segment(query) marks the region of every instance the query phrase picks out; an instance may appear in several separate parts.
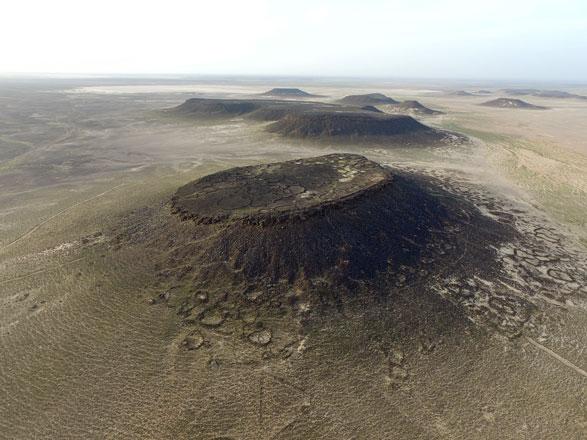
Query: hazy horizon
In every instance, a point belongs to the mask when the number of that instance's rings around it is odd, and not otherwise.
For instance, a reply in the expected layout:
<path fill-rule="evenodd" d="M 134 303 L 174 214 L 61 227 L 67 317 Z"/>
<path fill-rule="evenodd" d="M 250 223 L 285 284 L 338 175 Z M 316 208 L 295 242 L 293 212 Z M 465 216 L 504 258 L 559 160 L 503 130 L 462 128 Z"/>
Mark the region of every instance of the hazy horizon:
<path fill-rule="evenodd" d="M 498 0 L 488 4 L 452 0 L 441 3 L 424 0 L 409 3 L 375 0 L 361 2 L 345 1 L 297 2 L 295 6 L 260 0 L 241 2 L 226 0 L 204 5 L 185 1 L 117 2 L 106 0 L 93 9 L 68 0 L 59 0 L 49 3 L 32 0 L 26 0 L 4 6 L 6 21 L 0 29 L 0 38 L 11 43 L 4 48 L 0 74 L 122 75 L 265 76 L 444 79 L 559 82 L 584 82 L 587 77 L 587 33 L 587 5 L 577 0 L 555 2 L 551 0 L 509 2 Z"/>

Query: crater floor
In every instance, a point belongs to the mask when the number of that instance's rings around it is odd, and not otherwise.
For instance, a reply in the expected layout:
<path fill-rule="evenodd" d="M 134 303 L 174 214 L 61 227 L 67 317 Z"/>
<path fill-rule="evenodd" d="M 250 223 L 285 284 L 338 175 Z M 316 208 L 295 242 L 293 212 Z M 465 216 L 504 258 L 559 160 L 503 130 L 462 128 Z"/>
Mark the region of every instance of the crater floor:
<path fill-rule="evenodd" d="M 174 206 L 183 216 L 204 222 L 214 222 L 222 220 L 250 219 L 267 215 L 310 212 L 315 209 L 360 196 L 366 192 L 392 182 L 392 172 L 360 155 L 346 154 L 333 154 L 331 155 L 290 161 L 272 164 L 235 168 L 207 176 L 179 188 L 173 199 Z"/>

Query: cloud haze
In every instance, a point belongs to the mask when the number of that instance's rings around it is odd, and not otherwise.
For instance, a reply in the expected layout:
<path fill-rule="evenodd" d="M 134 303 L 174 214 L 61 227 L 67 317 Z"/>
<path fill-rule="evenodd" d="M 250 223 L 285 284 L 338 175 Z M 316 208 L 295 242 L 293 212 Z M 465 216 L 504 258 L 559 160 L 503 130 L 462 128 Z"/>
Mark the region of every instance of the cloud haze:
<path fill-rule="evenodd" d="M 100 2 L 61 0 L 7 0 L 1 8 L 0 37 L 2 48 L 1 72 L 120 73 L 162 73 L 363 76 L 563 80 L 579 81 L 587 79 L 587 2 L 576 0 L 495 0 L 491 2 L 456 0 L 406 0 L 318 1 L 219 0 L 213 1 L 161 0 L 104 0 Z"/>

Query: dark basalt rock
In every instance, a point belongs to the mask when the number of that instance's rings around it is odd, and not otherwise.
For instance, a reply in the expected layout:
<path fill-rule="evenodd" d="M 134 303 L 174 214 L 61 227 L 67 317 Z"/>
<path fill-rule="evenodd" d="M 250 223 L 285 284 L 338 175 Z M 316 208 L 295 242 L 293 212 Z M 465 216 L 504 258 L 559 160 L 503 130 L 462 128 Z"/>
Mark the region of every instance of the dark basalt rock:
<path fill-rule="evenodd" d="M 513 243 L 521 239 L 510 218 L 486 216 L 461 194 L 453 192 L 444 179 L 416 172 L 387 168 L 355 154 L 332 154 L 324 156 L 226 170 L 199 179 L 178 189 L 171 202 L 129 217 L 111 241 L 116 248 L 138 246 L 153 252 L 155 282 L 152 288 L 165 293 L 149 302 L 175 308 L 186 329 L 179 340 L 188 351 L 205 345 L 215 334 L 236 335 L 253 347 L 284 343 L 291 340 L 278 329 L 282 325 L 295 332 L 301 322 L 341 311 L 345 304 L 375 304 L 397 295 L 439 295 L 461 309 L 464 317 L 498 328 L 510 337 L 515 337 L 533 312 L 532 304 L 505 291 L 487 301 L 487 287 L 512 282 L 505 274 L 501 252 L 506 242 Z M 200 330 L 204 342 L 187 331 Z"/>
<path fill-rule="evenodd" d="M 372 162 L 361 156 L 350 154 L 334 154 L 325 156 L 250 167 L 235 168 L 210 175 L 179 188 L 172 200 L 173 211 L 185 221 L 194 221 L 194 236 L 202 237 L 194 247 L 185 244 L 174 260 L 188 259 L 190 267 L 205 267 L 208 280 L 223 277 L 227 267 L 243 276 L 247 283 L 287 281 L 312 278 L 328 279 L 346 283 L 352 280 L 371 279 L 379 273 L 418 263 L 422 252 L 432 241 L 433 231 L 442 231 L 450 224 L 459 222 L 460 213 L 451 209 L 416 181 Z"/>
<path fill-rule="evenodd" d="M 216 223 L 222 221 L 241 221 L 252 224 L 267 224 L 299 218 L 306 218 L 326 209 L 359 197 L 391 182 L 392 178 L 391 172 L 377 164 L 357 155 L 331 155 L 308 159 L 303 159 L 274 164 L 235 168 L 209 175 L 181 187 L 177 191 L 172 200 L 174 208 L 183 218 L 190 218 L 199 223 Z"/>
<path fill-rule="evenodd" d="M 258 121 L 262 121 L 271 122 L 277 121 L 289 115 L 298 113 L 304 110 L 302 106 L 297 106 L 276 104 L 272 105 L 264 106 L 257 110 L 247 115 L 247 118 Z"/>
<path fill-rule="evenodd" d="M 323 109 L 324 110 L 328 110 L 334 107 L 334 105 L 311 102 L 273 101 L 269 101 L 260 108 L 249 114 L 246 117 L 253 120 L 272 122 L 280 120 L 287 116 L 301 113 L 306 111 Z"/>
<path fill-rule="evenodd" d="M 519 99 L 509 98 L 499 98 L 494 100 L 493 100 L 482 103 L 481 105 L 489 107 L 504 108 L 514 108 L 536 110 L 544 110 L 548 107 L 537 106 L 524 101 Z"/>

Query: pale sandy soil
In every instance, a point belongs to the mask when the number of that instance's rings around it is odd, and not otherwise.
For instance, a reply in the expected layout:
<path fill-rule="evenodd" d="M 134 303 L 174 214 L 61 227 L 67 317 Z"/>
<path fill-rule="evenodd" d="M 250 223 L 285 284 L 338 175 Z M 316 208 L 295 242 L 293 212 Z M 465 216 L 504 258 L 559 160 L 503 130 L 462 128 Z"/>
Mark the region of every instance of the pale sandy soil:
<path fill-rule="evenodd" d="M 484 97 L 450 97 L 421 98 L 432 107 L 447 110 L 447 114 L 429 122 L 433 124 L 464 131 L 478 139 L 486 148 L 487 160 L 495 174 L 505 177 L 515 187 L 527 192 L 528 199 L 566 226 L 571 228 L 584 242 L 587 236 L 587 125 L 583 122 L 587 113 L 587 101 L 571 99 L 555 99 L 522 97 L 529 102 L 549 107 L 549 110 L 499 109 L 489 108 L 477 105 L 490 98 Z"/>

